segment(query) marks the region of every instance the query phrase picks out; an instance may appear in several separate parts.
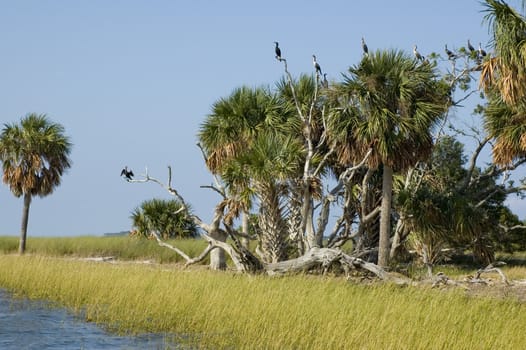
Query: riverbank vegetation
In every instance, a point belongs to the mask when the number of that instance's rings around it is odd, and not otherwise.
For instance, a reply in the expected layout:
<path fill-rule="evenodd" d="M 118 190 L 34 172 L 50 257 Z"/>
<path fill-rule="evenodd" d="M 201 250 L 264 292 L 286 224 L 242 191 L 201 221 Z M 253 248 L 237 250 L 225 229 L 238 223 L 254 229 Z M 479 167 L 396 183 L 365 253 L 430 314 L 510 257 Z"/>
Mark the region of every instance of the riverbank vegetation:
<path fill-rule="evenodd" d="M 77 237 L 28 237 L 27 254 L 35 254 L 56 257 L 81 257 L 85 258 L 94 257 L 110 257 L 117 260 L 146 260 L 159 263 L 178 263 L 184 261 L 180 256 L 165 248 L 161 247 L 153 240 L 142 239 L 125 236 L 81 236 Z M 189 255 L 196 255 L 207 246 L 206 240 L 198 239 L 175 239 L 166 241 L 169 243 L 176 244 Z M 17 252 L 18 247 L 18 238 L 13 236 L 0 236 L 0 253 L 8 254 Z M 207 264 L 207 259 L 202 262 Z"/>
<path fill-rule="evenodd" d="M 163 332 L 174 334 L 174 340 L 208 348 L 315 349 L 374 348 L 421 349 L 468 348 L 477 349 L 515 349 L 524 346 L 523 326 L 526 322 L 526 304 L 510 298 L 470 297 L 462 289 L 442 290 L 425 287 L 401 287 L 389 284 L 353 284 L 342 278 L 299 275 L 286 278 L 220 273 L 202 269 L 183 270 L 165 265 L 114 264 L 38 256 L 0 255 L 0 286 L 32 298 L 53 300 L 74 310 L 88 320 L 103 324 L 117 332 Z"/>

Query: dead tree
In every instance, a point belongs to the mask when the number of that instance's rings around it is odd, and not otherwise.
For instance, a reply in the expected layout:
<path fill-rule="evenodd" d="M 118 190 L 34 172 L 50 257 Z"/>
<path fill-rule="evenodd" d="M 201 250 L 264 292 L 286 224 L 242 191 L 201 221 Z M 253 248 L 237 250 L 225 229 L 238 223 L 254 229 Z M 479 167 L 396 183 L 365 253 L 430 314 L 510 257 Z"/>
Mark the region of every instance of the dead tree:
<path fill-rule="evenodd" d="M 206 224 L 196 215 L 189 213 L 186 201 L 171 184 L 171 167 L 168 167 L 168 182 L 164 183 L 146 173 L 141 179 L 135 179 L 129 182 L 134 183 L 154 182 L 162 187 L 181 202 L 182 206 L 180 210 L 186 212 L 197 226 L 202 229 L 201 237 L 208 242 L 208 246 L 197 257 L 191 257 L 178 248 L 164 241 L 157 232 L 151 232 L 159 245 L 173 251 L 186 261 L 186 266 L 200 262 L 214 249 L 222 249 L 230 256 L 236 271 L 246 273 L 265 273 L 272 276 L 293 273 L 304 272 L 320 267 L 326 269 L 331 265 L 338 264 L 344 271 L 359 270 L 373 274 L 381 280 L 393 282 L 399 284 L 407 284 L 410 280 L 392 275 L 376 265 L 346 254 L 337 248 L 326 248 L 314 247 L 310 249 L 303 255 L 297 258 L 275 263 L 265 264 L 241 243 L 239 239 L 239 233 L 232 226 L 225 223 L 224 218 L 224 204 L 220 203 L 216 206 L 211 224 Z M 211 235 L 218 230 L 227 233 L 232 240 L 232 244 L 214 239 Z"/>

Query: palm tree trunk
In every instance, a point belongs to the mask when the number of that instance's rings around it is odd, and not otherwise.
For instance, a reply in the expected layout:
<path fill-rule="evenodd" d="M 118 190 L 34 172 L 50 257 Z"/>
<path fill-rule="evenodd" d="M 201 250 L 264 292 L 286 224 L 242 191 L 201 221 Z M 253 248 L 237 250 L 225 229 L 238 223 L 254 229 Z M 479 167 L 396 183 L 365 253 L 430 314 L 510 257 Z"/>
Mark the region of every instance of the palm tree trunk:
<path fill-rule="evenodd" d="M 389 261 L 390 231 L 390 223 L 392 195 L 393 172 L 392 168 L 384 164 L 383 169 L 382 195 L 379 238 L 378 261 L 378 265 L 384 268 L 388 266 Z"/>
<path fill-rule="evenodd" d="M 19 244 L 19 254 L 24 254 L 26 248 L 26 244 L 27 230 L 28 224 L 29 210 L 31 202 L 32 197 L 31 194 L 27 193 L 25 194 L 24 195 L 24 201 L 22 217 L 21 230 L 21 232 Z"/>
<path fill-rule="evenodd" d="M 287 255 L 287 229 L 285 221 L 283 219 L 280 207 L 278 190 L 272 184 L 261 191 L 260 201 L 261 199 L 259 223 L 262 232 L 261 241 L 261 249 L 262 247 L 265 262 L 270 263 L 275 263 L 286 259 Z"/>

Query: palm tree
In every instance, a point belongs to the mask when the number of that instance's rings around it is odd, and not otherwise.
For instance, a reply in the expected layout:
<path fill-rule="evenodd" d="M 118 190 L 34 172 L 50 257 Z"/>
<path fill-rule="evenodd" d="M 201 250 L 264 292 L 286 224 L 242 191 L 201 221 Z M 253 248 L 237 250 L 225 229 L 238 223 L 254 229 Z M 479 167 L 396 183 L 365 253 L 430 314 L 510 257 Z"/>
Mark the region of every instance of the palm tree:
<path fill-rule="evenodd" d="M 373 168 L 380 167 L 383 172 L 378 265 L 388 266 L 393 175 L 394 171 L 402 171 L 430 155 L 433 144 L 431 130 L 446 110 L 449 93 L 447 86 L 438 81 L 434 66 L 428 63 L 416 61 L 413 57 L 399 50 L 378 51 L 363 58 L 359 64 L 349 68 L 349 74 L 344 76 L 344 81 L 335 88 L 344 104 L 338 112 L 339 117 L 351 118 L 347 121 L 348 135 L 348 143 L 338 152 L 354 162 L 360 162 L 371 147 L 373 151 L 368 161 L 368 165 Z"/>
<path fill-rule="evenodd" d="M 5 124 L 0 137 L 0 157 L 3 169 L 3 182 L 8 184 L 13 194 L 17 197 L 23 196 L 24 200 L 19 250 L 20 254 L 24 253 L 26 245 L 27 228 L 29 211 L 32 197 L 37 195 L 41 197 L 49 195 L 60 184 L 63 173 L 72 165 L 68 157 L 72 146 L 68 138 L 64 133 L 63 125 L 51 122 L 45 115 L 29 114 L 22 118 L 20 124 Z"/>
<path fill-rule="evenodd" d="M 212 105 L 212 112 L 201 126 L 198 136 L 207 156 L 206 163 L 211 172 L 215 174 L 220 174 L 222 169 L 230 160 L 235 158 L 245 151 L 250 145 L 254 137 L 260 129 L 266 126 L 277 127 L 283 118 L 279 112 L 279 107 L 270 92 L 262 88 L 253 89 L 248 87 L 236 88 L 227 98 L 222 98 Z"/>
<path fill-rule="evenodd" d="M 232 162 L 249 149 L 259 130 L 269 127 L 277 129 L 281 122 L 282 117 L 279 112 L 277 102 L 270 92 L 263 88 L 256 88 L 243 87 L 235 89 L 227 98 L 222 98 L 213 105 L 212 112 L 201 126 L 198 136 L 201 145 L 206 155 L 206 164 L 212 173 L 223 177 L 233 198 L 238 200 L 230 200 L 228 204 L 229 212 L 226 217 L 236 217 L 242 212 L 248 212 L 251 206 L 251 199 L 253 194 L 250 188 L 250 180 L 247 176 L 243 166 Z"/>
<path fill-rule="evenodd" d="M 259 203 L 259 225 L 261 229 L 260 241 L 264 259 L 269 262 L 282 260 L 286 254 L 286 243 L 287 229 L 284 210 L 284 198 L 288 193 L 288 184 L 284 179 L 293 171 L 298 174 L 296 156 L 300 155 L 301 145 L 295 141 L 299 132 L 291 132 L 292 126 L 297 125 L 291 116 L 295 110 L 266 89 L 260 88 L 252 89 L 243 87 L 235 90 L 228 98 L 222 99 L 214 104 L 212 113 L 201 127 L 199 135 L 200 142 L 207 156 L 207 165 L 212 172 L 221 176 L 228 188 L 231 199 L 227 202 L 229 211 L 224 218 L 229 218 L 243 211 L 246 215 L 254 202 Z"/>
<path fill-rule="evenodd" d="M 134 209 L 131 216 L 136 235 L 144 237 L 150 237 L 152 230 L 156 230 L 163 239 L 171 238 L 181 238 L 196 237 L 198 234 L 198 229 L 194 222 L 190 220 L 187 213 L 181 212 L 182 204 L 177 200 L 164 200 L 154 199 L 143 201 L 140 206 Z M 192 209 L 187 205 L 188 212 Z"/>
<path fill-rule="evenodd" d="M 526 23 L 525 18 L 503 1 L 495 0 L 486 0 L 485 19 L 490 26 L 493 36 L 493 46 L 494 56 L 484 62 L 480 83 L 485 90 L 490 90 L 494 88 L 500 93 L 504 102 L 509 104 L 513 104 L 523 99 L 526 95 L 526 91 L 524 88 L 526 84 Z"/>
<path fill-rule="evenodd" d="M 246 157 L 258 135 L 266 129 L 271 129 L 277 132 L 282 128 L 282 124 L 285 117 L 281 112 L 278 101 L 267 89 L 242 87 L 234 90 L 228 97 L 219 100 L 212 106 L 212 112 L 201 126 L 198 138 L 206 156 L 206 163 L 211 172 L 220 176 L 225 183 L 230 196 L 226 204 L 228 211 L 225 216 L 225 220 L 231 220 L 242 213 L 246 216 L 251 208 L 255 193 L 252 179 L 247 170 Z"/>
<path fill-rule="evenodd" d="M 288 231 L 285 212 L 288 205 L 286 198 L 290 190 L 289 180 L 298 174 L 303 156 L 303 146 L 296 137 L 268 131 L 259 133 L 252 146 L 244 156 L 239 159 L 252 182 L 259 205 L 259 227 L 261 231 L 260 241 L 263 255 L 265 262 L 277 262 L 287 258 L 288 236 Z"/>
<path fill-rule="evenodd" d="M 485 111 L 485 126 L 489 136 L 495 139 L 493 150 L 493 158 L 496 163 L 503 166 L 511 164 L 515 159 L 526 157 L 526 22 L 525 18 L 503 1 L 486 0 L 486 19 L 490 25 L 493 35 L 493 46 L 494 56 L 483 62 L 483 68 L 481 73 L 480 84 L 488 96 L 489 103 Z"/>

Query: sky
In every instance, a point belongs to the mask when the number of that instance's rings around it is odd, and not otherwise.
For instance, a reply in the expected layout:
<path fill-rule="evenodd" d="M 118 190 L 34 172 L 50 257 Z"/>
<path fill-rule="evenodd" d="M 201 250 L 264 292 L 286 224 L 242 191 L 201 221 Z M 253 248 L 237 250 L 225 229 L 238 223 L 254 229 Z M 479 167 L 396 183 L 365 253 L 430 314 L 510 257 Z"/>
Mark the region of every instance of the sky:
<path fill-rule="evenodd" d="M 219 197 L 215 192 L 199 187 L 214 182 L 196 145 L 198 131 L 215 101 L 230 94 L 237 86 L 272 86 L 283 76 L 283 66 L 274 59 L 274 41 L 278 41 L 292 74 L 313 73 L 311 58 L 314 53 L 329 80 L 339 80 L 348 67 L 358 63 L 362 55 L 360 39 L 364 36 L 370 49 L 400 49 L 410 52 L 415 43 L 421 53 L 442 52 L 446 43 L 451 50 L 466 45 L 469 38 L 476 47 L 480 41 L 486 49 L 489 38 L 488 24 L 484 23 L 481 2 L 473 0 L 399 0 L 257 1 L 97 0 L 83 1 L 53 0 L 0 0 L 0 124 L 17 123 L 28 113 L 46 114 L 52 121 L 63 125 L 73 144 L 71 169 L 63 176 L 61 185 L 48 197 L 33 199 L 29 216 L 28 236 L 99 235 L 131 229 L 131 213 L 142 201 L 157 198 L 171 199 L 170 195 L 156 184 L 130 184 L 118 175 L 126 164 L 138 176 L 148 168 L 150 175 L 166 181 L 168 164 L 173 168 L 172 186 L 177 188 L 202 219 L 208 220 Z M 0 235 L 19 235 L 23 198 L 15 198 L 3 182 L 0 186 Z M 522 220 L 526 217 L 526 204 L 514 198 L 509 204 Z M 455 118 L 472 120 L 470 108 L 455 110 Z"/>

